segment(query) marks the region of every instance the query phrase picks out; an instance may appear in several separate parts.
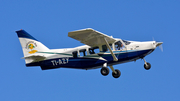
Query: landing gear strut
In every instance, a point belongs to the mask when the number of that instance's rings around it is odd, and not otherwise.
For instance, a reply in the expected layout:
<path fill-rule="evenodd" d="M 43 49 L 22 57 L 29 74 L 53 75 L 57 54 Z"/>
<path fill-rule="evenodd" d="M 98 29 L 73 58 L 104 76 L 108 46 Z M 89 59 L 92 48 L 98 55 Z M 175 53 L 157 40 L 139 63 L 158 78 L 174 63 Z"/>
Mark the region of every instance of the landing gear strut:
<path fill-rule="evenodd" d="M 116 71 L 116 73 L 112 72 L 112 76 L 115 78 L 119 78 L 121 74 L 121 73 L 118 69 L 114 70 Z"/>
<path fill-rule="evenodd" d="M 151 68 L 151 64 L 147 62 L 146 61 L 143 57 L 144 62 L 145 62 L 144 67 L 147 71 L 148 70 Z"/>

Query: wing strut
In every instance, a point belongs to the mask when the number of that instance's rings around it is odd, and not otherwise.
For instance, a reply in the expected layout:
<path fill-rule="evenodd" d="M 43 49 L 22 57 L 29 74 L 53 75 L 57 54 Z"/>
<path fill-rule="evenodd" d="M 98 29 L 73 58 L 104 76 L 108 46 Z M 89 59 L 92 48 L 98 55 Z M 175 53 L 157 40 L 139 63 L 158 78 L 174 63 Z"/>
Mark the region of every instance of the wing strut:
<path fill-rule="evenodd" d="M 107 41 L 105 37 L 103 38 L 105 42 L 108 49 L 109 49 L 114 60 L 114 61 L 118 61 L 117 57 L 116 57 L 110 47 L 108 42 Z"/>

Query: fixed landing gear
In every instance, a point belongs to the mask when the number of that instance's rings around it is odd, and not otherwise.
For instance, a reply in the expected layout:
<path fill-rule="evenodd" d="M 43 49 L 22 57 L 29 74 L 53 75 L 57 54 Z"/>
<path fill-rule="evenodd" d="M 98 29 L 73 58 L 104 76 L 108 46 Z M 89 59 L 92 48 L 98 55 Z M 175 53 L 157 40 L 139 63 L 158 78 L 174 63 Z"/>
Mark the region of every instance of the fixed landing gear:
<path fill-rule="evenodd" d="M 114 70 L 113 66 L 109 66 L 113 72 L 112 71 L 112 76 L 115 78 L 119 78 L 121 74 L 121 72 L 117 69 Z M 109 73 L 109 69 L 106 67 L 102 67 L 101 72 L 101 73 L 103 76 L 107 76 Z"/>
<path fill-rule="evenodd" d="M 143 57 L 144 62 L 145 62 L 144 67 L 147 71 L 148 70 L 151 68 L 151 64 L 147 62 L 146 61 Z"/>
<path fill-rule="evenodd" d="M 107 67 L 103 67 L 101 70 L 101 73 L 103 76 L 107 76 L 109 73 L 109 69 Z"/>
<path fill-rule="evenodd" d="M 151 68 L 151 64 L 147 62 L 148 63 L 144 64 L 144 68 L 147 70 L 149 70 Z"/>
<path fill-rule="evenodd" d="M 116 71 L 116 73 L 112 72 L 112 76 L 115 78 L 119 78 L 121 74 L 121 73 L 118 69 L 114 70 Z"/>

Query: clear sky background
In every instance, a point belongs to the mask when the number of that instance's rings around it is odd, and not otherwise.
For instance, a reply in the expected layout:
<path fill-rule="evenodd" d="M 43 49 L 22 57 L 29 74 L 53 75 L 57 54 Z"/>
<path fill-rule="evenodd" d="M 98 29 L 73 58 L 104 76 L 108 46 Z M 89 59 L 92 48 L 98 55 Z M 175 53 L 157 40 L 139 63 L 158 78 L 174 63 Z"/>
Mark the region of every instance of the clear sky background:
<path fill-rule="evenodd" d="M 0 56 L 1 54 L 0 63 L 1 63 L 0 70 L 0 100 L 3 101 L 110 101 L 114 100 L 119 101 L 180 101 L 180 67 L 179 63 L 180 37 L 180 0 L 87 0 L 39 0 L 0 0 Z M 128 40 L 141 41 L 152 41 L 154 39 L 158 41 L 163 41 L 163 52 L 158 48 L 151 54 L 144 58 L 153 65 L 149 71 L 145 70 L 143 66 L 145 61 L 141 60 L 123 64 L 115 65 L 114 68 L 120 70 L 122 74 L 120 78 L 114 79 L 111 74 L 105 77 L 100 74 L 100 69 L 89 70 L 63 69 L 63 68 L 51 70 L 43 71 L 38 67 L 26 67 L 23 59 L 19 59 L 24 56 L 16 33 L 14 32 L 17 30 L 24 29 L 33 36 L 51 49 L 74 47 L 79 46 L 83 44 L 67 36 L 69 31 L 80 30 L 78 29 L 92 28 L 108 35 L 111 35 L 116 38 L 120 38 Z"/>

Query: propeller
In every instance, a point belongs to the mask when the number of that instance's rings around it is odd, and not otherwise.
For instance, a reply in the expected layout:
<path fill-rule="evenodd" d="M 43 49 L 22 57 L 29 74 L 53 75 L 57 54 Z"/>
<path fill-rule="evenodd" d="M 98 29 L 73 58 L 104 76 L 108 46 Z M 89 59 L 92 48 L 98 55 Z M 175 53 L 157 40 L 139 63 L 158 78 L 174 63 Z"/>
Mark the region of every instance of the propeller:
<path fill-rule="evenodd" d="M 157 42 L 155 43 L 157 48 L 158 46 L 163 53 L 163 45 L 162 47 L 163 42 L 161 42 L 155 41 L 154 37 L 153 36 L 153 41 Z"/>
<path fill-rule="evenodd" d="M 162 47 L 163 42 L 156 42 L 156 47 L 159 47 L 163 53 L 163 45 Z"/>
<path fill-rule="evenodd" d="M 162 43 L 159 47 L 163 53 L 163 48 Z"/>

